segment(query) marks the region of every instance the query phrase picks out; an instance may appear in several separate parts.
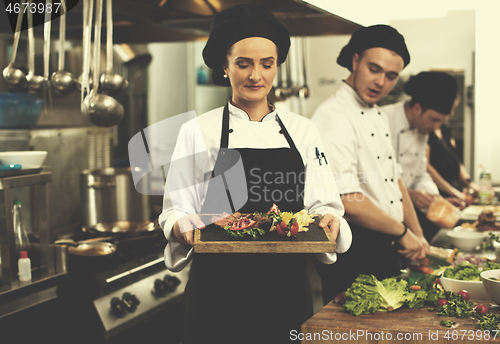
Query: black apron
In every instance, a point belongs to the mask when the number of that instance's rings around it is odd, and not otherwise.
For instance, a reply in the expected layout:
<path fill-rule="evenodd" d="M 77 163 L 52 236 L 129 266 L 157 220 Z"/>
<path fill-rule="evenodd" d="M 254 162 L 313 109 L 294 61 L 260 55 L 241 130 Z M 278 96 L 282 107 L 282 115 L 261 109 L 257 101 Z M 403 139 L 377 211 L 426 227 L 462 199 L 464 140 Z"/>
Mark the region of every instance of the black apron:
<path fill-rule="evenodd" d="M 307 294 L 307 285 L 306 256 L 301 254 L 202 254 L 195 253 L 194 255 L 185 296 L 185 319 L 186 343 L 281 343 L 289 341 L 291 329 L 300 331 L 300 327 L 312 314 L 312 302 Z M 297 212 L 303 209 L 304 165 L 301 156 L 278 115 L 275 115 L 281 129 L 276 135 L 284 134 L 290 148 L 259 149 L 243 148 L 234 149 L 241 155 L 248 187 L 251 183 L 253 188 L 248 200 L 241 209 L 234 209 L 242 213 L 267 212 L 275 202 L 281 211 Z M 223 113 L 221 144 L 221 152 L 227 151 L 229 136 L 232 131 L 229 127 L 229 112 L 227 104 Z M 263 180 L 269 181 L 271 176 L 296 174 L 297 179 L 292 178 L 270 185 Z M 219 154 L 213 171 L 218 170 L 218 166 L 226 166 L 224 159 L 228 154 Z M 210 213 L 213 206 L 206 201 L 200 213 Z M 210 194 L 218 192 L 210 186 L 215 184 L 210 180 L 206 200 L 211 200 Z M 286 193 L 287 197 L 278 197 Z"/>

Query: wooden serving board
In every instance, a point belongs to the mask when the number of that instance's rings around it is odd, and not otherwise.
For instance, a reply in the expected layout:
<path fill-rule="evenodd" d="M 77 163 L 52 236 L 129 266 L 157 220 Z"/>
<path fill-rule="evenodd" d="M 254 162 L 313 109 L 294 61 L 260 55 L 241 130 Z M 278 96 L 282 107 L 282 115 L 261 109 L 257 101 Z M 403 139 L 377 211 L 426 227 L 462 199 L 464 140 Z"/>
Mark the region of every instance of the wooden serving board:
<path fill-rule="evenodd" d="M 256 238 L 251 237 L 235 238 L 226 235 L 223 229 L 213 224 L 207 226 L 202 230 L 196 229 L 194 235 L 194 250 L 198 253 L 318 253 L 335 252 L 336 246 L 335 240 L 329 229 L 318 227 L 319 219 L 317 216 L 314 223 L 309 224 L 307 232 L 299 232 L 295 238 L 281 237 L 275 232 L 270 232 Z"/>
<path fill-rule="evenodd" d="M 373 314 L 356 316 L 341 312 L 343 306 L 330 302 L 302 325 L 301 330 L 302 344 L 315 344 L 344 343 L 348 342 L 357 343 L 434 343 L 438 344 L 445 343 L 480 343 L 491 342 L 496 333 L 491 333 L 491 340 L 484 340 L 484 332 L 475 329 L 477 321 L 470 318 L 459 319 L 439 316 L 434 312 L 428 311 L 428 307 L 419 309 L 400 308 L 392 312 L 377 312 Z M 458 326 L 454 328 L 449 328 L 439 324 L 443 320 L 455 321 Z M 500 341 L 498 333 L 495 342 Z M 498 314 L 498 310 L 489 309 Z M 482 301 L 486 305 L 490 306 L 488 302 Z"/>

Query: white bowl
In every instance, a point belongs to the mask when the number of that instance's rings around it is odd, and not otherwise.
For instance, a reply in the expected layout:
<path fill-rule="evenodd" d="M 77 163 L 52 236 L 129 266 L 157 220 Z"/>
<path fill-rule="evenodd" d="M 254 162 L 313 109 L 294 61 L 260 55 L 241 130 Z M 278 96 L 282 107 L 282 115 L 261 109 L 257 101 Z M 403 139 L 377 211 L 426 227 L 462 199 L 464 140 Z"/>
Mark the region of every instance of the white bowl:
<path fill-rule="evenodd" d="M 500 269 L 491 270 L 485 271 L 481 273 L 481 279 L 487 293 L 492 301 L 499 305 L 500 305 L 500 281 L 497 280 L 500 278 Z M 491 277 L 497 278 L 495 280 L 488 279 Z"/>
<path fill-rule="evenodd" d="M 466 290 L 470 295 L 470 299 L 479 300 L 488 300 L 490 299 L 482 281 L 467 281 L 452 279 L 441 276 L 440 279 L 442 285 L 445 290 L 454 292 L 458 292 L 462 290 Z"/>
<path fill-rule="evenodd" d="M 458 248 L 463 251 L 475 251 L 480 245 L 483 241 L 485 237 L 484 233 L 480 232 L 464 231 L 449 231 L 446 233 L 450 240 L 452 245 Z"/>
<path fill-rule="evenodd" d="M 22 166 L 22 169 L 33 169 L 42 167 L 42 165 L 47 155 L 47 151 L 11 151 L 7 152 L 0 152 L 0 164 L 4 165 L 19 164 Z"/>

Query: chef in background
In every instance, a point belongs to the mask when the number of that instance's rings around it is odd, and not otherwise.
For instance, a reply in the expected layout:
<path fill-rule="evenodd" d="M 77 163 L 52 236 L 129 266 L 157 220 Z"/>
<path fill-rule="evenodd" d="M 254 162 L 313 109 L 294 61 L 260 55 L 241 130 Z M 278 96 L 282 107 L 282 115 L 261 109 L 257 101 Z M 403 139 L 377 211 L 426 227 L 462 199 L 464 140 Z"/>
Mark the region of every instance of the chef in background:
<path fill-rule="evenodd" d="M 168 176 L 163 211 L 159 219 L 168 241 L 165 251 L 166 266 L 173 271 L 180 271 L 192 260 L 190 275 L 185 295 L 185 311 L 186 343 L 281 343 L 293 341 L 302 325 L 312 314 L 312 299 L 307 297 L 307 277 L 305 254 L 288 254 L 256 253 L 246 254 L 228 253 L 202 254 L 193 252 L 193 229 L 206 227 L 198 214 L 220 214 L 229 198 L 223 185 L 217 183 L 221 176 L 232 173 L 225 167 L 238 166 L 238 161 L 242 161 L 246 185 L 234 184 L 229 177 L 227 181 L 232 198 L 239 197 L 243 192 L 233 191 L 235 186 L 248 193 L 248 200 L 242 207 L 234 210 L 244 213 L 266 212 L 276 203 L 281 211 L 294 212 L 306 209 L 312 214 L 324 215 L 319 225 L 330 230 L 337 242 L 337 253 L 346 252 L 351 242 L 350 228 L 342 216 L 344 211 L 336 184 L 315 125 L 309 119 L 287 111 L 278 109 L 267 100 L 278 66 L 286 59 L 290 44 L 289 30 L 268 10 L 260 5 L 242 4 L 221 11 L 214 17 L 209 38 L 203 52 L 204 61 L 213 71 L 213 80 L 215 84 L 232 88 L 232 97 L 225 106 L 208 112 L 184 124 L 180 130 Z M 319 264 L 333 264 L 336 260 L 336 252 L 316 254 Z M 175 162 L 183 159 L 185 163 L 180 165 Z"/>
<path fill-rule="evenodd" d="M 462 201 L 466 201 L 466 193 L 472 191 L 473 197 L 477 197 L 479 187 L 472 179 L 466 168 L 461 161 L 457 151 L 455 139 L 452 137 L 450 128 L 446 123 L 454 114 L 453 109 L 446 122 L 439 127 L 435 129 L 429 134 L 427 152 L 427 170 L 430 175 L 437 186 L 442 196 L 447 197 L 456 197 Z M 460 98 L 459 95 L 455 101 L 454 108 L 458 105 Z M 473 203 L 471 199 L 469 204 Z"/>
<path fill-rule="evenodd" d="M 402 168 L 401 178 L 407 189 L 414 206 L 418 218 L 426 239 L 430 241 L 441 228 L 426 218 L 426 211 L 432 202 L 441 197 L 437 186 L 427 171 L 427 142 L 430 133 L 441 127 L 451 115 L 457 96 L 457 83 L 455 78 L 447 72 L 422 72 L 410 78 L 405 84 L 403 90 L 411 99 L 388 105 L 382 107 L 383 114 L 387 116 L 396 159 Z M 447 198 L 453 204 L 459 207 L 463 207 L 462 200 L 455 197 Z"/>
<path fill-rule="evenodd" d="M 345 216 L 351 226 L 353 241 L 350 250 L 338 256 L 337 264 L 325 265 L 315 264 L 322 281 L 323 300 L 326 304 L 339 292 L 345 291 L 360 274 L 373 274 L 379 279 L 400 275 L 400 254 L 409 259 L 422 259 L 429 250 L 429 245 L 423 234 L 410 198 L 401 178 L 401 168 L 397 162 L 387 119 L 376 103 L 387 95 L 395 85 L 403 68 L 411 61 L 403 36 L 395 29 L 386 25 L 375 25 L 359 29 L 353 33 L 349 42 L 340 53 L 336 62 L 351 72 L 349 76 L 332 95 L 321 104 L 312 116 L 312 120 L 317 126 L 326 148 L 330 166 L 337 177 L 337 183 L 345 209 Z"/>

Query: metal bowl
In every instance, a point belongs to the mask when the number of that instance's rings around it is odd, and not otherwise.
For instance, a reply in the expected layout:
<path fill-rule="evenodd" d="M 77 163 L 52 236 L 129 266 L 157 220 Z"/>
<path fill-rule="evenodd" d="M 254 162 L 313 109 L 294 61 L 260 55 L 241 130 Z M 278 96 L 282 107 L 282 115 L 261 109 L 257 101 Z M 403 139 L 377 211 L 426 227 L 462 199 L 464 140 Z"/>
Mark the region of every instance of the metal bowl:
<path fill-rule="evenodd" d="M 46 151 L 11 151 L 7 152 L 0 152 L 0 165 L 13 165 L 18 164 L 22 166 L 22 169 L 32 169 L 41 168 L 43 163 L 44 162 L 48 152 Z"/>

